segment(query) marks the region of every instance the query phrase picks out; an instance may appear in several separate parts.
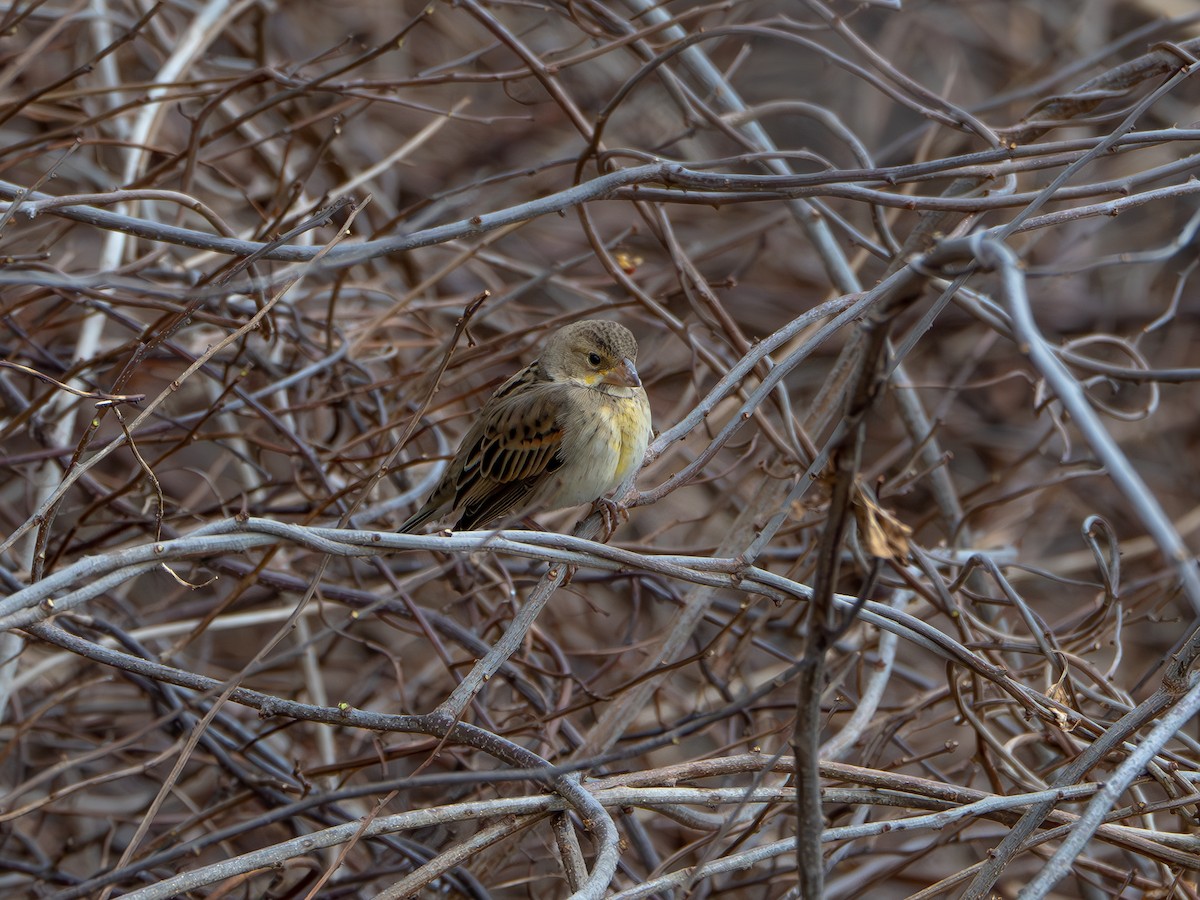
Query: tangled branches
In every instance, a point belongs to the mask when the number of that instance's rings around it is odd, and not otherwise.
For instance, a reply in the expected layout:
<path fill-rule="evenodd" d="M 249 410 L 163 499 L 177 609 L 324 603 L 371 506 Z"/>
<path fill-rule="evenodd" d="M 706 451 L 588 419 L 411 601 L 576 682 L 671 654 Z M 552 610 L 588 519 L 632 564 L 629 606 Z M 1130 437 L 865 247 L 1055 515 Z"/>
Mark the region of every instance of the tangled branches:
<path fill-rule="evenodd" d="M 1196 569 L 1196 291 L 1196 20 L 1157 18 L 1152 4 L 1090 3 L 1086 23 L 1039 3 L 560 3 L 135 5 L 100 1 L 83 7 L 13 6 L 5 12 L 0 158 L 3 528 L 0 534 L 0 883 L 7 897 L 344 896 L 735 897 L 1196 895 L 1200 582 Z M 636 482 L 618 497 L 630 517 L 604 542 L 599 511 L 543 514 L 544 531 L 392 533 L 427 493 L 483 397 L 564 321 L 617 317 L 636 332 L 658 432 Z"/>

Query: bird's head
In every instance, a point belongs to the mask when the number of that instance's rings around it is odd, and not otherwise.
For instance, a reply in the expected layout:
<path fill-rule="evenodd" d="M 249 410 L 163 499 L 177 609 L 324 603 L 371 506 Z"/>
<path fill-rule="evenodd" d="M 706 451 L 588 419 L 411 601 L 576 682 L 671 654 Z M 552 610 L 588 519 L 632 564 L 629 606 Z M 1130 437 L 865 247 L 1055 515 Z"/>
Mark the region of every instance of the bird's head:
<path fill-rule="evenodd" d="M 635 366 L 638 348 L 632 333 L 622 325 L 608 320 L 586 320 L 565 326 L 551 336 L 541 357 L 541 364 L 547 375 L 556 380 L 562 380 L 601 390 L 612 388 L 636 388 L 642 385 Z"/>

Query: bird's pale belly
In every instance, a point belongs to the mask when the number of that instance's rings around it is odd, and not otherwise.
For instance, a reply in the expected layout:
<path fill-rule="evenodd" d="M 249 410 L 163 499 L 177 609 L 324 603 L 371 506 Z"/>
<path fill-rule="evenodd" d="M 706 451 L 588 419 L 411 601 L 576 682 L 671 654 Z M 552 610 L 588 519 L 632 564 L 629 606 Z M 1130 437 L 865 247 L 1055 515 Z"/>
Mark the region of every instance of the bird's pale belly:
<path fill-rule="evenodd" d="M 554 506 L 571 506 L 593 501 L 614 489 L 643 461 L 648 443 L 649 424 L 637 408 L 629 411 L 626 405 L 607 404 L 601 407 L 585 434 L 580 434 L 577 446 L 564 455 L 569 460 L 557 474 Z"/>

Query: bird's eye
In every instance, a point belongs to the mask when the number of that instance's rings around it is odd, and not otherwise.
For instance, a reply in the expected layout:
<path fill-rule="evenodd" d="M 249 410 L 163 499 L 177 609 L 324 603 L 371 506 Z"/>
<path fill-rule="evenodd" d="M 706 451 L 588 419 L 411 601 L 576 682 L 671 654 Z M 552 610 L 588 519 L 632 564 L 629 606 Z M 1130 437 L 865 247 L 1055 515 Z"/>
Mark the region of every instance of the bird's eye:
<path fill-rule="evenodd" d="M 593 366 L 599 366 L 602 361 L 601 355 L 595 352 L 588 353 L 588 359 L 589 363 Z"/>

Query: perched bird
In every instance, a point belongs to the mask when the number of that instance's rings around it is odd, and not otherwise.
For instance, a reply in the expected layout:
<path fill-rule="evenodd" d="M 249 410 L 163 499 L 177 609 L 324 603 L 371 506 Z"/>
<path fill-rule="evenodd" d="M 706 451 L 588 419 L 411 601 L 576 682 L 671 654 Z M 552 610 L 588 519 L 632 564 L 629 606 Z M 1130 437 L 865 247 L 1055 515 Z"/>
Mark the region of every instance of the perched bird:
<path fill-rule="evenodd" d="M 589 319 L 568 325 L 551 334 L 539 358 L 503 383 L 483 406 L 436 487 L 420 510 L 400 526 L 399 532 L 409 532 L 436 517 L 457 513 L 456 528 L 469 529 L 512 514 L 564 508 L 600 499 L 640 466 L 651 436 L 651 411 L 635 365 L 638 347 L 630 330 L 615 322 Z"/>

